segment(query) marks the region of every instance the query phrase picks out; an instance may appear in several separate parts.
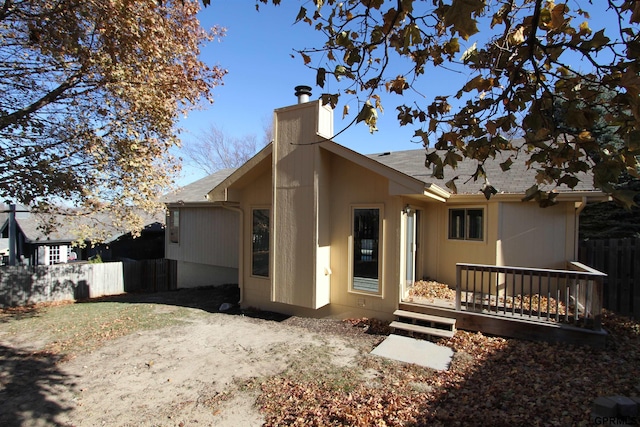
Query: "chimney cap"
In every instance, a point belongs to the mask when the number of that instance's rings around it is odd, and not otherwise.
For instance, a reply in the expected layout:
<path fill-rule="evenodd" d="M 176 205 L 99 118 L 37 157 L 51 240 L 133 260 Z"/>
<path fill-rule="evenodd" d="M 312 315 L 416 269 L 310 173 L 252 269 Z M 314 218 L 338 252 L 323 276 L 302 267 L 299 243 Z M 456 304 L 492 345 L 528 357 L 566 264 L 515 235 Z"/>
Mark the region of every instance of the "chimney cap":
<path fill-rule="evenodd" d="M 309 86 L 303 85 L 299 85 L 295 87 L 295 94 L 298 98 L 298 103 L 304 103 L 309 101 L 309 97 L 311 96 L 311 87 Z"/>

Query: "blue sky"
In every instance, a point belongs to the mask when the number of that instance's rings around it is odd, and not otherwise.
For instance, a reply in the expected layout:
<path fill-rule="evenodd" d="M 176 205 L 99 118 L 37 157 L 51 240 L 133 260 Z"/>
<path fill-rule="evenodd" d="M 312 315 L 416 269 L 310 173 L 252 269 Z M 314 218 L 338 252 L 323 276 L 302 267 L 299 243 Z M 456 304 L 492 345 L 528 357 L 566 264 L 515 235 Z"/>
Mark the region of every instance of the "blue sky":
<path fill-rule="evenodd" d="M 220 25 L 227 28 L 227 35 L 219 41 L 208 44 L 201 52 L 201 60 L 210 65 L 219 65 L 229 71 L 222 86 L 214 88 L 214 104 L 203 103 L 201 111 L 194 111 L 178 125 L 185 130 L 181 136 L 184 145 L 214 124 L 227 136 L 240 138 L 247 135 L 255 135 L 260 142 L 263 138 L 265 124 L 271 122 L 273 109 L 295 104 L 294 87 L 298 85 L 312 86 L 312 99 L 317 99 L 323 91 L 331 93 L 336 92 L 335 82 L 328 78 L 324 89 L 315 86 L 315 72 L 305 66 L 294 50 L 322 45 L 323 37 L 304 22 L 293 25 L 300 6 L 305 5 L 309 11 L 314 9 L 311 1 L 284 1 L 281 6 L 261 5 L 259 13 L 255 8 L 255 0 L 212 0 L 211 5 L 203 9 L 198 16 L 204 28 Z M 399 127 L 395 106 L 408 101 L 396 95 L 383 93 L 384 112 L 378 119 L 378 131 L 372 135 L 364 124 L 357 125 L 336 137 L 334 141 L 363 154 L 421 148 L 413 136 L 415 129 L 412 125 Z M 423 77 L 420 84 L 421 95 L 430 101 L 434 95 L 453 94 L 465 80 L 463 75 L 441 70 Z M 342 94 L 335 116 L 334 132 L 340 132 L 355 116 L 359 108 L 355 99 Z M 184 185 L 203 177 L 203 173 L 184 165 L 178 184 Z M 602 16 L 595 15 L 591 28 L 602 28 Z M 342 104 L 349 103 L 351 114 L 342 120 Z M 472 45 L 475 40 L 471 39 L 461 47 L 461 52 Z"/>
<path fill-rule="evenodd" d="M 214 0 L 199 15 L 202 24 L 206 29 L 216 24 L 227 28 L 227 34 L 221 41 L 208 44 L 201 53 L 201 58 L 209 65 L 217 64 L 229 70 L 222 86 L 214 88 L 214 104 L 203 103 L 204 110 L 191 112 L 180 124 L 184 131 L 181 138 L 185 144 L 213 124 L 231 138 L 254 134 L 261 142 L 265 124 L 271 121 L 274 109 L 297 103 L 293 88 L 298 85 L 312 86 L 312 99 L 318 99 L 322 90 L 315 86 L 315 72 L 306 67 L 299 55 L 295 55 L 294 49 L 319 45 L 323 40 L 305 23 L 293 24 L 301 3 L 289 2 L 282 6 L 263 5 L 258 13 L 255 8 L 255 0 L 226 1 Z M 379 119 L 379 131 L 372 135 L 363 123 L 336 137 L 336 141 L 360 153 L 370 153 L 421 148 L 420 144 L 409 142 L 415 130 L 410 127 L 399 128 L 396 119 L 395 106 L 398 101 L 391 102 L 395 95 L 387 95 L 384 114 Z M 347 119 L 342 120 L 342 103 L 348 99 L 342 95 L 340 105 L 335 113 L 334 131 L 338 132 L 352 120 L 358 112 L 354 98 L 350 103 L 351 111 Z M 183 176 L 178 183 L 184 185 L 203 177 L 203 173 L 183 165 Z M 325 92 L 336 92 L 328 78 Z"/>

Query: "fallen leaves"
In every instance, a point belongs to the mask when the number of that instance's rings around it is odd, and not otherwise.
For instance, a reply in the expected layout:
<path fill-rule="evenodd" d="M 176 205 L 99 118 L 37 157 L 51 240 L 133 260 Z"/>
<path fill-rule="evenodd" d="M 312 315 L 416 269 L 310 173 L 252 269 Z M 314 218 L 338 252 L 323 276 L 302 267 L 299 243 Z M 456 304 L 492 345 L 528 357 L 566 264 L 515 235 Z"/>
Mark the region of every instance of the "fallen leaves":
<path fill-rule="evenodd" d="M 363 426 L 454 425 L 476 424 L 491 425 L 589 425 L 591 404 L 594 398 L 604 395 L 638 395 L 640 384 L 640 326 L 638 322 L 606 312 L 602 321 L 611 334 L 607 347 L 601 350 L 584 347 L 507 339 L 459 330 L 453 338 L 438 342 L 454 349 L 455 353 L 450 370 L 440 372 L 366 355 L 361 356 L 357 367 L 351 367 L 351 378 L 339 387 L 335 387 L 336 376 L 329 377 L 316 365 L 298 365 L 298 369 L 267 379 L 260 384 L 261 394 L 257 402 L 266 417 L 266 425 L 323 426 L 340 425 Z M 349 323 L 357 328 L 372 323 L 370 319 L 349 319 Z M 299 369 L 314 371 L 303 374 Z"/>
<path fill-rule="evenodd" d="M 455 290 L 451 289 L 448 285 L 432 281 L 416 281 L 409 291 L 410 298 L 414 297 L 419 298 L 423 298 L 432 300 L 435 299 L 442 299 L 450 301 L 455 301 Z"/>
<path fill-rule="evenodd" d="M 391 331 L 388 322 L 384 322 L 377 319 L 365 318 L 353 318 L 345 319 L 344 322 L 351 325 L 355 327 L 362 328 L 365 332 L 376 335 L 388 335 Z"/>
<path fill-rule="evenodd" d="M 325 319 L 307 319 L 299 324 L 318 334 L 336 334 L 362 350 L 355 364 L 333 365 L 332 348 L 307 345 L 283 372 L 273 377 L 256 378 L 236 389 L 249 389 L 252 397 L 258 394 L 256 403 L 263 413 L 266 425 L 323 426 L 340 425 L 363 426 L 452 425 L 588 425 L 592 400 L 599 396 L 640 395 L 640 322 L 605 311 L 602 324 L 609 333 L 607 347 L 602 349 L 508 339 L 459 330 L 453 338 L 437 341 L 455 350 L 449 371 L 437 371 L 368 355 L 377 338 L 368 334 L 385 330 L 386 323 L 376 319 L 364 318 L 336 322 Z M 30 358 L 43 357 L 58 360 L 63 351 L 77 352 L 93 348 L 127 332 L 174 323 L 181 310 L 161 314 L 149 304 L 120 304 L 107 302 L 64 305 L 50 310 L 41 308 L 34 317 L 21 317 L 5 322 L 3 332 L 57 335 L 58 345 L 33 354 Z M 200 393 L 197 403 L 217 411 L 231 396 L 225 392 Z M 151 359 L 145 359 L 147 368 L 157 367 Z M 176 379 L 162 377 L 164 381 L 171 382 Z"/>

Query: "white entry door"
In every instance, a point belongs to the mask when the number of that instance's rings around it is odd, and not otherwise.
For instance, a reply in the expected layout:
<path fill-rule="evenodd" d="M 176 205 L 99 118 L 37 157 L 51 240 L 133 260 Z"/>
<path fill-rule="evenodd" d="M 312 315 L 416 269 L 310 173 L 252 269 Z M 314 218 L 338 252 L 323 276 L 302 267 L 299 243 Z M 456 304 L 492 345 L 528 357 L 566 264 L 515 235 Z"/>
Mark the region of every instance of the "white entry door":
<path fill-rule="evenodd" d="M 404 214 L 405 227 L 404 246 L 405 254 L 404 277 L 403 283 L 404 287 L 404 295 L 411 288 L 416 280 L 416 265 L 418 246 L 418 234 L 419 212 L 418 210 L 407 208 Z"/>

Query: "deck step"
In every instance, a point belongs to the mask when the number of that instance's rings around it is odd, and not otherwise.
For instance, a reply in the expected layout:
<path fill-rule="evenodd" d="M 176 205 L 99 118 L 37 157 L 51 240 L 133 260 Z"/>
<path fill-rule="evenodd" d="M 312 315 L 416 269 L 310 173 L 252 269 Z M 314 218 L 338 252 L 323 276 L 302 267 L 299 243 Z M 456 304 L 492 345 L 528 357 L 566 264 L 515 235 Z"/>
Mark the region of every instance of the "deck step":
<path fill-rule="evenodd" d="M 398 309 L 393 313 L 398 319 L 390 324 L 390 328 L 403 330 L 412 333 L 417 333 L 434 336 L 445 337 L 454 337 L 456 330 L 456 319 L 452 318 L 426 314 L 412 311 Z"/>
<path fill-rule="evenodd" d="M 414 333 L 418 333 L 426 335 L 443 337 L 452 338 L 455 334 L 455 330 L 441 329 L 432 327 L 422 326 L 414 324 L 397 321 L 392 321 L 389 326 L 394 329 L 399 329 Z"/>
<path fill-rule="evenodd" d="M 426 314 L 415 312 L 403 310 L 398 310 L 394 311 L 394 315 L 401 318 L 414 319 L 440 324 L 444 325 L 455 326 L 456 322 L 456 319 L 433 315 Z"/>

